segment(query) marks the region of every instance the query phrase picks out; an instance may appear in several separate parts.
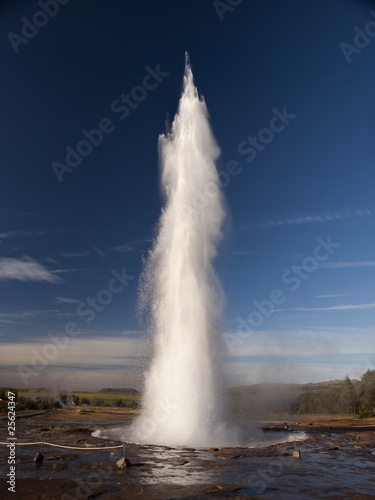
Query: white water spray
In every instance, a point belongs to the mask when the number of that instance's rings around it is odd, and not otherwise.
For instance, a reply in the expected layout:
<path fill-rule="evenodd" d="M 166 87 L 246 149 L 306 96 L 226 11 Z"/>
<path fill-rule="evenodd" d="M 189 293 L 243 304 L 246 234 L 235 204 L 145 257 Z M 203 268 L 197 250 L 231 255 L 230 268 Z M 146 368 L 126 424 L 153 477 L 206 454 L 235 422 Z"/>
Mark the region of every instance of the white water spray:
<path fill-rule="evenodd" d="M 183 91 L 170 132 L 159 137 L 162 184 L 165 196 L 165 206 L 159 221 L 158 236 L 148 257 L 141 281 L 141 310 L 148 313 L 149 331 L 153 341 L 153 359 L 146 377 L 141 413 L 128 428 L 120 427 L 93 432 L 93 436 L 138 443 L 171 446 L 212 447 L 237 446 L 257 446 L 306 438 L 304 434 L 297 435 L 269 436 L 267 441 L 258 427 L 254 428 L 247 421 L 245 426 L 227 422 L 221 380 L 221 359 L 218 338 L 221 322 L 223 295 L 212 264 L 217 252 L 217 245 L 222 237 L 221 228 L 225 215 L 215 162 L 220 152 L 209 126 L 207 109 L 204 100 L 198 96 L 188 58 L 186 62 Z"/>
<path fill-rule="evenodd" d="M 218 243 L 222 237 L 221 226 L 225 215 L 215 162 L 220 152 L 210 129 L 207 107 L 203 98 L 199 98 L 187 55 L 186 60 L 183 90 L 178 109 L 169 133 L 159 136 L 162 184 L 166 200 L 159 223 L 158 237 L 148 258 L 141 283 L 141 308 L 148 308 L 153 339 L 153 360 L 146 378 L 142 412 L 130 428 L 131 439 L 138 442 L 168 445 L 206 446 L 213 443 L 224 418 L 220 376 L 220 360 L 217 336 L 222 310 L 222 291 L 212 265 Z"/>

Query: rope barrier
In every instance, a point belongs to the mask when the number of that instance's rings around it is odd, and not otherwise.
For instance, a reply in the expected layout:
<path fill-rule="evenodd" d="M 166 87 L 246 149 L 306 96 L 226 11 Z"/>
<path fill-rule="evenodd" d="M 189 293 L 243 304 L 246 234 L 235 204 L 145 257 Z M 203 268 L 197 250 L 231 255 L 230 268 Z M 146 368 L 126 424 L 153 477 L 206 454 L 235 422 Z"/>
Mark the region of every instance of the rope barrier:
<path fill-rule="evenodd" d="M 53 447 L 68 449 L 83 450 L 101 450 L 110 449 L 123 448 L 124 446 L 125 445 L 120 445 L 101 447 L 81 447 L 67 446 L 61 445 L 45 442 L 40 442 L 24 443 L 14 442 L 16 443 L 11 443 L 17 446 L 41 445 L 47 445 Z M 11 440 L 8 442 L 0 442 L 0 445 L 8 445 L 12 442 Z"/>

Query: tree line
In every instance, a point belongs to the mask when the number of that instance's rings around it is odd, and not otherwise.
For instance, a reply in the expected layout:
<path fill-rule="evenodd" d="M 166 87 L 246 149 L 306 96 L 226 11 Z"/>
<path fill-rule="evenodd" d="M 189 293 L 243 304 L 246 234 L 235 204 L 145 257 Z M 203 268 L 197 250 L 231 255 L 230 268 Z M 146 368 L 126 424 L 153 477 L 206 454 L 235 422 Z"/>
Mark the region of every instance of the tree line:
<path fill-rule="evenodd" d="M 347 375 L 344 381 L 336 385 L 318 389 L 304 389 L 296 398 L 291 407 L 292 413 L 299 414 L 311 413 L 314 414 L 349 414 L 356 415 L 362 418 L 375 417 L 375 370 L 368 370 L 362 375 L 361 380 L 351 380 Z"/>

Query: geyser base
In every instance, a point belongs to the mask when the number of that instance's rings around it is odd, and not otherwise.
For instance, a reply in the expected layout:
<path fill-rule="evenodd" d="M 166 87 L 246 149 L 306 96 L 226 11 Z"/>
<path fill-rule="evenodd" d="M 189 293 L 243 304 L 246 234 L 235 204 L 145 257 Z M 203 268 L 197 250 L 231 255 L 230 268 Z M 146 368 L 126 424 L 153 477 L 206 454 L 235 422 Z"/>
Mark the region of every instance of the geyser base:
<path fill-rule="evenodd" d="M 210 434 L 205 431 L 201 433 L 197 432 L 195 438 L 183 440 L 179 439 L 173 441 L 169 433 L 164 436 L 154 436 L 147 439 L 140 439 L 139 435 L 134 434 L 132 427 L 126 426 L 120 426 L 96 431 L 91 435 L 98 438 L 116 440 L 126 443 L 132 443 L 147 446 L 159 446 L 177 449 L 186 448 L 202 449 L 217 448 L 249 448 L 262 447 L 280 443 L 299 441 L 306 439 L 307 435 L 304 431 L 264 432 L 260 426 L 255 424 L 251 424 L 246 428 L 224 423 L 220 425 Z"/>

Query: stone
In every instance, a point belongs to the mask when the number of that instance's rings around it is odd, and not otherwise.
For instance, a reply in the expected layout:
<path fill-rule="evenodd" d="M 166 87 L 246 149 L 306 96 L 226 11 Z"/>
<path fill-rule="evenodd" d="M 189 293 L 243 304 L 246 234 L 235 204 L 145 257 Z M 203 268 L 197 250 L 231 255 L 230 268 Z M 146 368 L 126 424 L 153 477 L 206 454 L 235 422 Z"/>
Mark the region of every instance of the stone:
<path fill-rule="evenodd" d="M 44 455 L 39 450 L 35 456 L 33 460 L 33 462 L 37 463 L 41 463 L 43 461 L 44 457 Z"/>
<path fill-rule="evenodd" d="M 117 466 L 120 468 L 125 468 L 131 466 L 131 462 L 126 458 L 124 457 L 122 457 L 116 461 Z"/>

